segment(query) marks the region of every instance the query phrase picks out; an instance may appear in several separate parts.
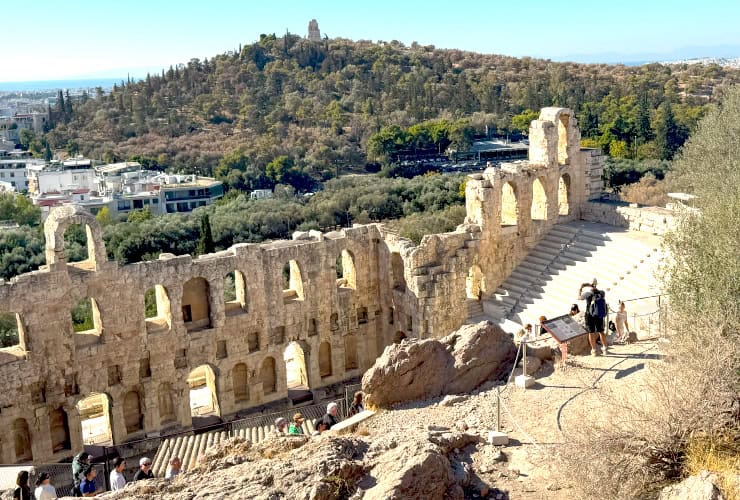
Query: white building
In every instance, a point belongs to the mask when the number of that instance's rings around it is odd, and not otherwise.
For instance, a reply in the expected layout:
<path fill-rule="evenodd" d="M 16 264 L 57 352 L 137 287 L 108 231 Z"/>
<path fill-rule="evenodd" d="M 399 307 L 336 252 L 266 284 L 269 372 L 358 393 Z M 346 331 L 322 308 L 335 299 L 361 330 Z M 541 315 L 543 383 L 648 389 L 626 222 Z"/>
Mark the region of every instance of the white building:
<path fill-rule="evenodd" d="M 0 182 L 7 182 L 17 191 L 24 191 L 28 189 L 28 168 L 31 166 L 42 166 L 46 163 L 42 160 L 31 158 L 27 152 L 18 150 L 10 151 L 0 150 Z"/>

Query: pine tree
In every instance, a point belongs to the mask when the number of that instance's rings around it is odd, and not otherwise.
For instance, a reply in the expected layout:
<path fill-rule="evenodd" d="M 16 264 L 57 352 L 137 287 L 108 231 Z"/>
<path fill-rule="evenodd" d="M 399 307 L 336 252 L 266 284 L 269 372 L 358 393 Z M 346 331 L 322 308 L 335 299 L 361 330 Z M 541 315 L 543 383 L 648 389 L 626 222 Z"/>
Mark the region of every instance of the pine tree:
<path fill-rule="evenodd" d="M 73 111 L 72 104 L 72 100 L 69 93 L 69 90 L 66 90 L 66 100 L 64 110 L 65 117 L 65 121 L 69 121 L 71 119 Z"/>
<path fill-rule="evenodd" d="M 643 95 L 640 99 L 635 127 L 636 137 L 643 143 L 647 142 L 653 138 L 653 133 L 650 122 L 650 113 L 647 100 L 647 95 Z"/>
<path fill-rule="evenodd" d="M 50 148 L 50 146 L 48 142 L 47 141 L 45 145 L 44 158 L 46 162 L 50 161 L 53 157 L 52 152 Z"/>
<path fill-rule="evenodd" d="M 200 226 L 200 235 L 197 244 L 197 253 L 200 255 L 215 252 L 215 244 L 213 239 L 209 215 L 205 214 L 201 217 Z"/>
<path fill-rule="evenodd" d="M 671 159 L 676 151 L 681 145 L 678 128 L 676 123 L 671 104 L 668 102 L 664 102 L 659 109 L 655 132 L 656 136 L 655 141 L 661 159 L 666 160 Z"/>

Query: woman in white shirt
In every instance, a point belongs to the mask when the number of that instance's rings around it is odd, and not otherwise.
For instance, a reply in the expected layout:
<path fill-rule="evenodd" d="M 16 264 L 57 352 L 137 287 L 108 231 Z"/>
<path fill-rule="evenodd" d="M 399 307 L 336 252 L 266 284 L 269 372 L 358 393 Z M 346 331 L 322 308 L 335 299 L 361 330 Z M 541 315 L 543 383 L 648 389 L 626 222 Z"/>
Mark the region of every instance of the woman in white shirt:
<path fill-rule="evenodd" d="M 35 483 L 36 484 L 36 488 L 34 493 L 36 500 L 43 500 L 58 499 L 57 494 L 54 486 L 50 485 L 50 476 L 47 472 L 42 472 L 37 479 Z"/>

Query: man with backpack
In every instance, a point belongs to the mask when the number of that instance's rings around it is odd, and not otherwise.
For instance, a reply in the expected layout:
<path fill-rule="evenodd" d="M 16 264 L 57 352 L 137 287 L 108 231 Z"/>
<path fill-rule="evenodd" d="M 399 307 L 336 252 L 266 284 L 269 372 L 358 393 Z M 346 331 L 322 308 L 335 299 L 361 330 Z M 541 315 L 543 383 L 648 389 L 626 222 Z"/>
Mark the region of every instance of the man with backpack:
<path fill-rule="evenodd" d="M 591 346 L 591 353 L 593 356 L 597 355 L 596 346 L 596 339 L 598 334 L 602 344 L 602 349 L 601 353 L 605 355 L 608 354 L 608 346 L 605 331 L 605 319 L 607 316 L 607 304 L 605 298 L 605 292 L 592 285 L 592 292 L 586 295 L 586 303 L 585 318 L 586 328 L 589 333 L 589 342 Z"/>

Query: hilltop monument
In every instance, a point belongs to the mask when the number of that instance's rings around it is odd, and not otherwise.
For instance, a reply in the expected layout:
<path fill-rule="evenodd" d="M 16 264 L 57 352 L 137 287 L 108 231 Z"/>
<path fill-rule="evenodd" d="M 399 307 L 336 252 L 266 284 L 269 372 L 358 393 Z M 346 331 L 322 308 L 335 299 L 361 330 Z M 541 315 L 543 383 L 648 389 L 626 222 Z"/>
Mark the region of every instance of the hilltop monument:
<path fill-rule="evenodd" d="M 308 31 L 307 40 L 316 42 L 321 41 L 321 33 L 316 19 L 312 19 L 308 25 Z"/>

